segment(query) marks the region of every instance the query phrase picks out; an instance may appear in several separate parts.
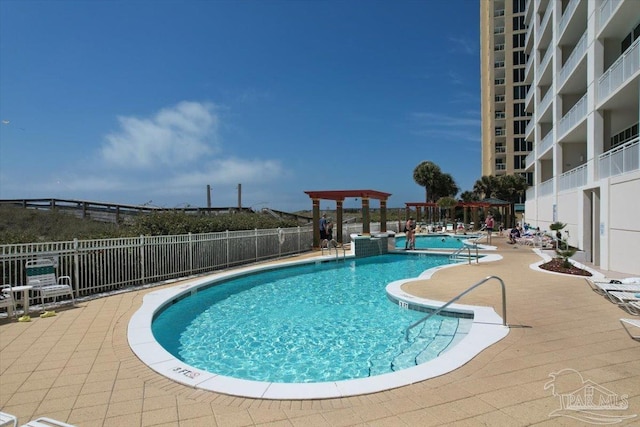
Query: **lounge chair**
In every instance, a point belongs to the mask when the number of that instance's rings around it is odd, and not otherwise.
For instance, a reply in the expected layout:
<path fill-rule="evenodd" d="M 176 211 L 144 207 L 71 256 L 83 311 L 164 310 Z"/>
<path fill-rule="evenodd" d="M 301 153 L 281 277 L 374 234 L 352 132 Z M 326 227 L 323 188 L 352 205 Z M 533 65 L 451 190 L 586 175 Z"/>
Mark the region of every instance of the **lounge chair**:
<path fill-rule="evenodd" d="M 636 315 L 640 315 L 640 310 L 638 310 L 637 305 L 640 305 L 640 293 L 632 292 L 608 291 L 607 296 L 611 301 L 619 306 L 624 309 L 631 314 Z"/>
<path fill-rule="evenodd" d="M 53 261 L 49 259 L 38 259 L 26 262 L 27 285 L 33 286 L 33 291 L 39 293 L 43 309 L 44 311 L 45 298 L 54 298 L 54 301 L 57 297 L 68 295 L 71 299 L 72 304 L 75 305 L 75 302 L 71 280 L 70 276 L 64 276 L 56 277 L 55 267 Z"/>
<path fill-rule="evenodd" d="M 620 322 L 629 336 L 634 340 L 640 342 L 640 333 L 636 335 L 632 334 L 630 328 L 629 330 L 629 326 L 632 326 L 638 328 L 640 332 L 640 319 L 629 319 L 621 318 Z"/>
<path fill-rule="evenodd" d="M 8 317 L 13 317 L 16 311 L 15 301 L 13 297 L 13 293 L 11 290 L 11 285 L 2 285 L 0 288 L 0 308 L 7 308 Z M 0 423 L 0 426 L 4 425 Z"/>
<path fill-rule="evenodd" d="M 612 280 L 593 280 L 588 278 L 584 278 L 595 293 L 606 296 L 607 292 L 611 291 L 630 292 L 640 292 L 640 284 L 634 284 L 616 283 L 620 280 L 614 280 L 615 282 L 610 281 Z"/>
<path fill-rule="evenodd" d="M 25 424 L 20 427 L 75 427 L 73 425 L 45 417 L 40 417 Z"/>
<path fill-rule="evenodd" d="M 9 427 L 11 426 L 16 427 L 17 425 L 17 417 L 8 413 L 0 412 L 0 427 Z"/>

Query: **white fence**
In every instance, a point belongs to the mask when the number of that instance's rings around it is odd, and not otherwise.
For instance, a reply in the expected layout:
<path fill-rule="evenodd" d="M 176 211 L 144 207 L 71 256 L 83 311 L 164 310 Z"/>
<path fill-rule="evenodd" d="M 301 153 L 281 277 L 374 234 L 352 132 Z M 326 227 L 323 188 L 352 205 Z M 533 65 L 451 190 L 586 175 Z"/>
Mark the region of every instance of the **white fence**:
<path fill-rule="evenodd" d="M 2 270 L 2 284 L 26 285 L 25 261 L 41 258 L 52 258 L 57 265 L 57 274 L 71 276 L 76 297 L 80 297 L 206 273 L 246 264 L 307 252 L 312 249 L 313 237 L 312 226 L 291 228 L 254 230 L 164 236 L 146 236 L 123 238 L 58 242 L 0 245 L 0 266 Z M 362 224 L 344 224 L 343 229 L 343 242 L 348 243 L 351 234 L 362 232 Z M 399 226 L 397 222 L 388 222 L 388 230 L 397 231 Z M 370 232 L 380 231 L 380 223 L 371 223 Z M 281 239 L 280 230 L 285 238 Z"/>

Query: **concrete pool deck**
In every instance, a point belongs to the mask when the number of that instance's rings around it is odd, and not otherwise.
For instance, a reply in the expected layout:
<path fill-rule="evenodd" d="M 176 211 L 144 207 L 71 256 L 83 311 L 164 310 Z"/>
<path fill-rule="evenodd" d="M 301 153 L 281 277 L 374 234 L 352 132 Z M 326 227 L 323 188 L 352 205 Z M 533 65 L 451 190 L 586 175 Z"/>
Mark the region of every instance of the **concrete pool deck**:
<path fill-rule="evenodd" d="M 395 389 L 366 395 L 322 400 L 267 400 L 242 398 L 194 389 L 174 382 L 157 374 L 137 359 L 127 343 L 128 320 L 140 306 L 144 295 L 160 288 L 138 290 L 79 303 L 75 308 L 59 307 L 57 316 L 41 319 L 34 315 L 32 323 L 0 320 L 0 411 L 18 416 L 21 424 L 42 415 L 80 426 L 121 426 L 336 426 L 359 425 L 378 426 L 481 425 L 511 426 L 542 425 L 586 425 L 573 417 L 583 415 L 572 408 L 562 410 L 560 398 L 577 389 L 575 381 L 579 378 L 597 392 L 603 390 L 627 403 L 626 409 L 601 406 L 595 410 L 603 419 L 622 418 L 620 425 L 640 425 L 640 344 L 630 339 L 618 319 L 631 316 L 589 288 L 584 279 L 540 272 L 529 268 L 541 258 L 528 247 L 507 245 L 504 238 L 493 238 L 502 260 L 438 270 L 430 279 L 405 284 L 402 290 L 419 297 L 446 301 L 483 278 L 495 274 L 506 283 L 508 335 L 457 370 L 435 378 Z M 489 282 L 461 299 L 459 303 L 490 306 L 501 314 L 500 286 L 495 282 Z M 551 374 L 558 372 L 554 388 L 545 387 L 552 379 Z M 601 272 L 610 277 L 626 277 L 619 273 Z"/>

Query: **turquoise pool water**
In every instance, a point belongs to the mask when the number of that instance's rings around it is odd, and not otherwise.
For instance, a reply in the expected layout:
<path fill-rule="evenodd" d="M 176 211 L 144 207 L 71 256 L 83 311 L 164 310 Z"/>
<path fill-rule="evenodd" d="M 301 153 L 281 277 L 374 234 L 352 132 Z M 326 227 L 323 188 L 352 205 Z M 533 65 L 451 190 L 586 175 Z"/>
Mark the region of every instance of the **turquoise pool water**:
<path fill-rule="evenodd" d="M 363 378 L 392 372 L 421 364 L 436 357 L 450 345 L 457 331 L 471 320 L 437 316 L 411 331 L 411 339 L 406 343 L 404 334 L 407 327 L 426 313 L 401 308 L 386 297 L 385 286 L 390 282 L 404 278 L 416 277 L 429 268 L 450 263 L 447 256 L 416 254 L 390 254 L 381 256 L 340 262 L 316 263 L 265 271 L 235 278 L 199 291 L 195 294 L 166 306 L 153 320 L 152 331 L 157 341 L 174 356 L 191 366 L 217 374 L 248 380 L 289 383 L 308 383 Z"/>
<path fill-rule="evenodd" d="M 454 236 L 444 234 L 440 235 L 416 235 L 415 249 L 457 249 L 463 247 L 463 241 L 477 237 L 474 235 L 462 235 Z M 404 236 L 396 237 L 396 249 L 404 249 L 406 240 Z"/>

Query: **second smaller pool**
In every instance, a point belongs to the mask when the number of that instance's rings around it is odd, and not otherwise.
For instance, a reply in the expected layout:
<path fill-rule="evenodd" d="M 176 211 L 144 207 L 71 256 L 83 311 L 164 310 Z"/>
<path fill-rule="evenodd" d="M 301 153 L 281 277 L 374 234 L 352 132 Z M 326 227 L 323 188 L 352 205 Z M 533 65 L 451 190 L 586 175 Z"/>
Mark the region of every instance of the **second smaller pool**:
<path fill-rule="evenodd" d="M 436 235 L 416 235 L 415 249 L 458 249 L 463 247 L 463 241 L 476 238 L 478 235 L 460 235 L 454 236 L 446 234 L 438 234 Z M 396 249 L 404 249 L 406 240 L 405 236 L 396 237 Z"/>

